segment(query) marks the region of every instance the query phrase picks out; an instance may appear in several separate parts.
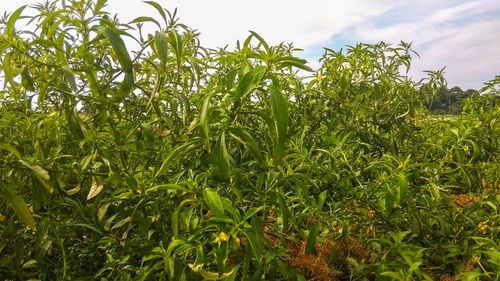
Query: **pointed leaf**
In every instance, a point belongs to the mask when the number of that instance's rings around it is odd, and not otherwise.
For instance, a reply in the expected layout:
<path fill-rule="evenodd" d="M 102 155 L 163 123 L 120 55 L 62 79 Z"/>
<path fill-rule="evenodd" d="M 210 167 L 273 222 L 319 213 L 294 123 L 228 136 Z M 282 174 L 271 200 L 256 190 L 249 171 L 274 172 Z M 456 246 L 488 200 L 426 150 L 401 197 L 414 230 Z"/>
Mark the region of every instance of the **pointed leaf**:
<path fill-rule="evenodd" d="M 230 174 L 230 164 L 226 146 L 225 141 L 225 132 L 222 132 L 217 141 L 214 151 L 213 159 L 213 163 L 214 177 L 221 181 L 225 181 L 229 180 Z"/>
<path fill-rule="evenodd" d="M 92 185 L 89 192 L 87 196 L 87 200 L 89 200 L 93 198 L 99 194 L 103 189 L 103 184 L 99 181 L 94 178 L 96 177 L 92 177 Z"/>
<path fill-rule="evenodd" d="M 188 149 L 191 145 L 195 145 L 201 141 L 201 138 L 194 138 L 189 141 L 175 148 L 163 161 L 161 166 L 155 175 L 155 177 L 157 177 L 165 172 L 173 160 L 182 152 Z"/>
<path fill-rule="evenodd" d="M 251 70 L 242 77 L 239 82 L 236 89 L 235 93 L 233 97 L 233 101 L 238 102 L 244 96 L 249 93 L 257 87 L 264 76 L 265 72 L 266 72 L 267 68 L 266 66 L 257 66 Z"/>
<path fill-rule="evenodd" d="M 245 213 L 244 217 L 243 217 L 242 221 L 245 221 L 249 219 L 264 208 L 263 206 L 259 207 L 253 207 Z"/>
<path fill-rule="evenodd" d="M 22 78 L 21 82 L 24 88 L 28 91 L 33 91 L 34 89 L 34 85 L 33 80 L 30 73 L 29 68 L 27 65 L 23 70 L 21 74 L 21 78 Z"/>
<path fill-rule="evenodd" d="M 182 55 L 183 55 L 183 44 L 182 39 L 176 31 L 172 30 L 171 30 L 167 38 L 168 41 L 172 47 L 176 56 L 178 63 L 180 63 Z"/>
<path fill-rule="evenodd" d="M 29 162 L 24 160 L 17 160 L 21 163 L 28 168 L 31 169 L 36 176 L 46 181 L 47 181 L 51 178 L 50 177 L 47 171 L 40 166 Z"/>
<path fill-rule="evenodd" d="M 119 98 L 123 98 L 130 93 L 131 90 L 134 83 L 133 66 L 132 61 L 126 48 L 125 44 L 123 40 L 118 33 L 114 30 L 107 26 L 102 25 L 97 27 L 98 33 L 104 36 L 108 40 L 112 47 L 120 64 L 125 75 L 119 89 L 118 96 Z"/>
<path fill-rule="evenodd" d="M 263 157 L 261 153 L 261 151 L 258 144 L 249 132 L 248 132 L 242 128 L 234 127 L 230 127 L 231 133 L 232 133 L 238 137 L 239 138 L 238 140 L 243 142 L 243 143 L 248 149 L 255 159 L 260 162 L 263 161 Z"/>
<path fill-rule="evenodd" d="M 263 248 L 263 247 L 259 242 L 255 234 L 249 231 L 250 230 L 245 230 L 244 233 L 248 240 L 249 241 L 252 252 L 254 254 L 255 258 L 259 260 L 261 259 L 261 255 Z"/>
<path fill-rule="evenodd" d="M 160 23 L 153 18 L 152 17 L 144 16 L 140 16 L 131 21 L 130 23 L 137 23 L 148 22 L 152 22 L 156 24 L 160 29 L 161 27 Z"/>
<path fill-rule="evenodd" d="M 285 199 L 283 195 L 277 192 L 276 194 L 279 202 L 280 210 L 282 218 L 283 228 L 284 231 L 288 230 L 289 224 L 290 211 L 288 207 Z"/>
<path fill-rule="evenodd" d="M 306 60 L 291 56 L 289 56 L 282 58 L 279 62 L 280 66 L 283 67 L 291 66 L 299 68 L 307 71 L 312 72 L 313 70 L 312 68 L 306 65 L 307 61 L 308 60 Z"/>
<path fill-rule="evenodd" d="M 326 199 L 327 194 L 327 190 L 326 190 L 322 192 L 321 192 L 318 198 L 317 208 L 319 212 L 320 210 L 321 212 L 324 203 Z"/>
<path fill-rule="evenodd" d="M 210 145 L 209 140 L 208 116 L 209 106 L 210 100 L 212 96 L 213 95 L 208 95 L 204 101 L 200 114 L 200 128 L 202 136 L 204 139 L 205 145 L 208 152 L 211 153 Z"/>
<path fill-rule="evenodd" d="M 97 27 L 97 31 L 107 39 L 111 45 L 122 68 L 124 72 L 128 73 L 132 73 L 133 67 L 130 57 L 123 40 L 118 33 L 117 33 L 112 29 L 110 27 L 101 25 Z"/>
<path fill-rule="evenodd" d="M 168 43 L 167 36 L 162 32 L 158 32 L 158 30 L 155 34 L 154 39 L 155 39 L 154 44 L 156 52 L 163 66 L 164 65 L 165 65 L 167 61 L 168 49 Z"/>
<path fill-rule="evenodd" d="M 276 129 L 278 134 L 278 137 L 280 148 L 282 148 L 286 140 L 286 135 L 288 124 L 288 112 L 287 105 L 285 99 L 281 93 L 274 87 L 270 87 L 270 93 L 272 112 L 273 118 L 276 125 Z"/>
<path fill-rule="evenodd" d="M 210 209 L 216 218 L 217 217 L 225 217 L 224 212 L 222 201 L 220 197 L 215 190 L 214 190 L 210 188 L 205 188 L 203 192 L 203 196 L 204 202 Z"/>
<path fill-rule="evenodd" d="M 254 31 L 250 31 L 251 34 L 259 40 L 259 41 L 264 47 L 267 53 L 269 50 L 269 46 L 262 37 L 255 32 Z"/>
<path fill-rule="evenodd" d="M 319 227 L 320 225 L 321 224 L 317 223 L 311 229 L 307 238 L 307 242 L 305 252 L 307 254 L 311 254 L 315 253 L 315 247 L 316 239 L 318 235 L 319 231 Z"/>
<path fill-rule="evenodd" d="M 154 1 L 143 1 L 146 3 L 154 7 L 160 14 L 166 23 L 167 20 L 165 12 L 161 5 Z"/>
<path fill-rule="evenodd" d="M 6 25 L 6 31 L 8 36 L 11 37 L 14 35 L 14 25 L 15 23 L 19 18 L 21 14 L 26 7 L 28 5 L 24 5 L 16 10 L 9 18 Z"/>
<path fill-rule="evenodd" d="M 8 185 L 0 182 L 0 195 L 11 207 L 19 218 L 29 227 L 34 230 L 36 230 L 36 223 L 28 206 L 22 197 L 18 195 L 16 189 L 12 185 Z"/>

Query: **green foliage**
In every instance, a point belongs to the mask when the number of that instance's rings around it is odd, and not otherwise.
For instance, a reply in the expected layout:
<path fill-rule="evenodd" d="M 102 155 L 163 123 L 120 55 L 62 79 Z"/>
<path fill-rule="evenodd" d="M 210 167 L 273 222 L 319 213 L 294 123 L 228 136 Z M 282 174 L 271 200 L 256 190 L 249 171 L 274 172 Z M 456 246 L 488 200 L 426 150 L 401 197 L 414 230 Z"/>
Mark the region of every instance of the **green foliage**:
<path fill-rule="evenodd" d="M 339 51 L 326 49 L 316 73 L 294 54 L 299 51 L 290 44 L 270 45 L 254 31 L 233 50 L 204 48 L 199 41 L 197 32 L 178 22 L 176 16 L 154 1 L 144 1 L 158 12 L 160 19 L 142 15 L 126 25 L 105 11 L 106 1 L 56 1 L 35 5 L 36 16 L 23 16 L 24 6 L 0 21 L 0 51 L 2 90 L 0 94 L 0 276 L 10 280 L 307 280 L 433 280 L 448 276 L 470 280 L 499 280 L 500 180 L 499 78 L 463 100 L 460 113 L 452 117 L 431 114 L 428 109 L 439 103 L 439 94 L 446 85 L 442 71 L 429 72 L 429 78 L 416 83 L 406 76 L 413 53 L 410 44 L 358 44 Z M 34 31 L 20 28 L 29 22 L 38 24 Z M 157 29 L 151 34 L 143 34 L 145 24 Z M 139 47 L 130 47 L 132 39 Z"/>

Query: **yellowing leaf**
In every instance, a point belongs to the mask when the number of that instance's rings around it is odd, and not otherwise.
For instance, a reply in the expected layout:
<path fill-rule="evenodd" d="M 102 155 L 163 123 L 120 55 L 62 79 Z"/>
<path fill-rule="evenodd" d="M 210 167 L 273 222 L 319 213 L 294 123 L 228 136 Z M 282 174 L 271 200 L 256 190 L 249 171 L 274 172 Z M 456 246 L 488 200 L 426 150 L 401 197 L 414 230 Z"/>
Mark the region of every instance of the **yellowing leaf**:
<path fill-rule="evenodd" d="M 32 215 L 32 212 L 24 200 L 21 196 L 17 194 L 17 191 L 14 186 L 6 184 L 0 182 L 0 194 L 3 199 L 9 204 L 19 218 L 29 227 L 34 230 L 36 230 L 36 223 Z"/>
<path fill-rule="evenodd" d="M 87 197 L 87 200 L 89 200 L 93 198 L 99 194 L 101 192 L 103 188 L 103 184 L 96 180 L 95 177 L 92 177 L 92 185 Z"/>

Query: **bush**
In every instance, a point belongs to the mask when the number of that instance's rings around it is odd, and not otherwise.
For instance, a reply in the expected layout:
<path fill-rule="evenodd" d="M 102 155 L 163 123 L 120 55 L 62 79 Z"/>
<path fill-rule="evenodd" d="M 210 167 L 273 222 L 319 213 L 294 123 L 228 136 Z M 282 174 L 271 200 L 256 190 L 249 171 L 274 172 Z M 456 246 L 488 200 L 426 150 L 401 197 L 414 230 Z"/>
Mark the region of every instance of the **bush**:
<path fill-rule="evenodd" d="M 4 86 L 0 99 L 0 276 L 6 279 L 151 280 L 303 280 L 310 277 L 319 280 L 434 280 L 440 278 L 498 279 L 500 175 L 498 79 L 485 86 L 486 95 L 473 95 L 465 101 L 462 114 L 444 118 L 430 114 L 424 105 L 426 94 L 442 87 L 444 82 L 432 78 L 422 82 L 411 81 L 402 70 L 411 67 L 411 44 L 359 44 L 340 51 L 325 49 L 319 70 L 313 71 L 290 44 L 270 46 L 254 31 L 233 50 L 202 48 L 197 32 L 180 23 L 177 18 L 155 2 L 145 2 L 158 10 L 159 18 L 139 17 L 125 25 L 105 11 L 106 1 L 56 1 L 35 5 L 37 15 L 21 17 L 24 6 L 1 21 L 0 54 Z M 38 24 L 37 30 L 18 29 L 27 20 Z M 139 47 L 130 52 L 124 39 L 135 40 Z M 158 31 L 145 35 L 142 28 L 146 25 L 156 26 Z"/>

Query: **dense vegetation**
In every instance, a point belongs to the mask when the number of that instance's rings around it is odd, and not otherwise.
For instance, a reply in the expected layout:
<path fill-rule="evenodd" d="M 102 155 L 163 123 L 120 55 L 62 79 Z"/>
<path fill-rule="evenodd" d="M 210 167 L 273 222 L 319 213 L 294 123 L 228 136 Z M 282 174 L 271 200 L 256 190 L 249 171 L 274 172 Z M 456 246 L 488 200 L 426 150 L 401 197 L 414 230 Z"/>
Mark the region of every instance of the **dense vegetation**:
<path fill-rule="evenodd" d="M 472 96 L 478 92 L 473 89 L 469 89 L 464 91 L 459 87 L 456 86 L 450 89 L 443 87 L 437 94 L 437 96 L 424 98 L 424 105 L 428 108 L 431 113 L 440 114 L 449 114 L 456 115 L 462 113 L 463 109 L 464 101 Z"/>
<path fill-rule="evenodd" d="M 24 6 L 0 22 L 0 55 L 3 85 L 0 98 L 0 280 L 318 280 L 500 280 L 500 170 L 499 77 L 464 100 L 460 115 L 445 118 L 431 114 L 426 106 L 446 87 L 440 71 L 429 73 L 428 79 L 418 82 L 409 80 L 404 72 L 411 66 L 411 44 L 359 44 L 340 51 L 325 49 L 318 71 L 312 71 L 290 43 L 271 47 L 255 32 L 239 43 L 235 50 L 202 48 L 197 32 L 178 22 L 177 18 L 155 2 L 145 1 L 160 13 L 156 18 L 142 16 L 125 25 L 104 11 L 106 1 L 74 0 L 36 5 L 36 16 L 22 17 Z M 133 40 L 140 46 L 134 51 L 123 42 Z M 152 34 L 142 32 L 146 24 L 159 30 Z M 28 20 L 37 25 L 37 29 L 26 28 Z"/>

